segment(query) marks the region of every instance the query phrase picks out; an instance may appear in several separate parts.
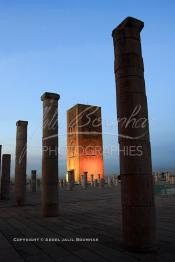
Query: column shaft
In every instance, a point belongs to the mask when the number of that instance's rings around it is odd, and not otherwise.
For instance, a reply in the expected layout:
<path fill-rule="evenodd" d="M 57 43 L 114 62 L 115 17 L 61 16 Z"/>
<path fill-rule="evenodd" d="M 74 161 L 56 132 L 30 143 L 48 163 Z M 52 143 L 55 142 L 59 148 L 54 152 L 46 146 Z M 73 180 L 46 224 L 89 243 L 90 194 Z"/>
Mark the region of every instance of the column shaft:
<path fill-rule="evenodd" d="M 144 69 L 141 49 L 140 32 L 144 26 L 143 22 L 128 16 L 113 32 L 115 63 L 114 68 L 115 72 L 117 96 L 118 127 L 119 139 L 120 161 L 121 186 L 122 202 L 123 237 L 125 243 L 129 248 L 141 250 L 145 249 L 148 250 L 155 247 L 155 214 L 152 171 L 151 154 L 148 119 L 147 100 L 145 90 L 144 73 Z"/>
<path fill-rule="evenodd" d="M 31 173 L 31 192 L 36 192 L 37 183 L 36 176 L 36 170 L 32 170 Z"/>
<path fill-rule="evenodd" d="M 68 172 L 67 170 L 68 180 L 68 188 L 69 190 L 73 190 L 75 182 L 75 179 L 74 170 L 69 170 Z"/>
<path fill-rule="evenodd" d="M 11 159 L 11 155 L 9 154 L 6 154 L 2 155 L 2 166 L 1 183 L 1 200 L 8 200 L 9 198 L 10 179 L 10 171 Z"/>
<path fill-rule="evenodd" d="M 16 126 L 17 126 L 16 139 L 16 150 L 15 169 L 15 194 L 16 202 L 18 206 L 21 206 L 25 204 L 26 192 L 26 174 L 27 154 L 27 128 L 28 122 L 26 121 L 17 121 Z"/>
<path fill-rule="evenodd" d="M 88 172 L 84 172 L 84 174 L 82 176 L 82 182 L 81 180 L 82 184 L 82 188 L 85 189 L 86 189 L 88 185 L 87 180 L 87 178 Z"/>
<path fill-rule="evenodd" d="M 58 215 L 58 101 L 60 97 L 58 94 L 50 93 L 44 93 L 41 99 L 43 102 L 43 123 L 42 156 L 42 212 L 43 216 L 47 217 L 56 216 Z"/>
<path fill-rule="evenodd" d="M 95 175 L 91 174 L 91 178 L 90 183 L 93 188 L 94 185 L 94 176 Z"/>

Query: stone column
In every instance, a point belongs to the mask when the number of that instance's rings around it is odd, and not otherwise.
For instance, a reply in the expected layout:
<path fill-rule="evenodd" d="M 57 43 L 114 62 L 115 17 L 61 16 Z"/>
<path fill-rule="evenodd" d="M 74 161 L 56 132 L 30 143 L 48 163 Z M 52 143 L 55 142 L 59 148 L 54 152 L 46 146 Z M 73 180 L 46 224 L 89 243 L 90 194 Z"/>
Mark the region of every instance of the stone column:
<path fill-rule="evenodd" d="M 94 185 L 94 176 L 95 175 L 91 174 L 91 179 L 90 183 L 93 188 Z"/>
<path fill-rule="evenodd" d="M 82 182 L 81 180 L 82 184 L 82 188 L 85 189 L 87 188 L 87 172 L 83 172 L 85 173 L 82 175 Z"/>
<path fill-rule="evenodd" d="M 8 200 L 9 198 L 10 181 L 10 173 L 11 159 L 11 155 L 9 154 L 3 154 L 2 157 L 2 164 L 1 181 L 1 200 Z"/>
<path fill-rule="evenodd" d="M 37 178 L 37 191 L 40 191 L 41 189 L 41 182 L 40 178 Z"/>
<path fill-rule="evenodd" d="M 67 171 L 68 177 L 68 188 L 69 190 L 73 190 L 75 181 L 74 174 L 74 170 L 69 170 L 71 171 Z"/>
<path fill-rule="evenodd" d="M 97 188 L 98 186 L 98 179 L 95 179 L 94 182 L 94 187 Z"/>
<path fill-rule="evenodd" d="M 42 95 L 41 99 L 43 102 L 43 128 L 42 151 L 42 213 L 44 217 L 54 217 L 58 215 L 58 205 L 59 207 L 58 198 L 58 101 L 60 97 L 58 94 L 52 93 L 47 93 L 47 92 Z"/>
<path fill-rule="evenodd" d="M 137 250 L 150 250 L 154 248 L 156 243 L 155 239 L 156 235 L 155 230 L 155 213 L 152 170 L 148 119 L 147 100 L 145 91 L 144 70 L 141 48 L 140 33 L 144 26 L 143 22 L 131 17 L 127 17 L 112 33 L 114 43 L 115 61 L 115 74 L 117 90 L 118 131 L 119 135 L 120 163 L 122 206 L 123 240 L 125 245 L 129 248 Z"/>
<path fill-rule="evenodd" d="M 99 187 L 100 189 L 104 188 L 105 184 L 105 181 L 102 177 L 99 182 Z"/>
<path fill-rule="evenodd" d="M 100 183 L 101 177 L 99 173 L 98 176 L 98 183 Z"/>
<path fill-rule="evenodd" d="M 36 192 L 37 181 L 36 183 L 37 180 L 36 179 L 36 172 L 37 174 L 36 170 L 32 170 L 31 173 L 31 192 Z"/>
<path fill-rule="evenodd" d="M 18 206 L 22 206 L 25 204 L 26 192 L 26 173 L 27 153 L 27 128 L 28 122 L 19 120 L 16 124 L 17 128 L 16 137 L 16 150 L 15 169 L 15 196 L 16 202 Z"/>

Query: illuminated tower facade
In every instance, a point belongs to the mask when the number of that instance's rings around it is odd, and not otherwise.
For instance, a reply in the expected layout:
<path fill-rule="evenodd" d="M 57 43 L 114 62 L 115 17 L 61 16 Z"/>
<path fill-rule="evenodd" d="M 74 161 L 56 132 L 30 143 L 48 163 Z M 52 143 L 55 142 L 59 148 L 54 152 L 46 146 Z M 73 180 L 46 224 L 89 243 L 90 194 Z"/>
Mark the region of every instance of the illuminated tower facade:
<path fill-rule="evenodd" d="M 74 170 L 75 182 L 79 183 L 84 172 L 88 172 L 87 180 L 91 182 L 91 175 L 93 175 L 94 179 L 103 178 L 104 176 L 103 152 L 102 129 L 101 112 L 101 108 L 97 106 L 86 105 L 82 104 L 78 104 L 71 108 L 67 112 L 67 171 Z"/>

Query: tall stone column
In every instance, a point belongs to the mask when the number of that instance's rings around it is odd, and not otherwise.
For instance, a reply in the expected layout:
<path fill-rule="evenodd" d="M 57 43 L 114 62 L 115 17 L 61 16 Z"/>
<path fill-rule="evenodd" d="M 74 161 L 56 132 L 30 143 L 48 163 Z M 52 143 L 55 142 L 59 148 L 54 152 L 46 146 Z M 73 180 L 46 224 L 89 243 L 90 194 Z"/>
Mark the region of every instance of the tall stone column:
<path fill-rule="evenodd" d="M 36 174 L 36 170 L 32 170 L 31 173 L 31 192 L 36 192 L 37 183 Z"/>
<path fill-rule="evenodd" d="M 16 124 L 17 128 L 16 137 L 16 150 L 15 169 L 15 196 L 16 202 L 18 206 L 21 206 L 25 204 L 26 192 L 26 173 L 27 153 L 27 128 L 28 122 L 19 120 Z"/>
<path fill-rule="evenodd" d="M 10 173 L 11 159 L 11 155 L 9 154 L 3 154 L 2 157 L 2 165 L 1 182 L 1 200 L 8 200 L 9 198 L 10 181 Z"/>
<path fill-rule="evenodd" d="M 150 250 L 154 248 L 156 243 L 155 222 L 155 210 L 153 184 L 149 130 L 148 118 L 147 101 L 145 90 L 144 72 L 144 68 L 141 49 L 140 33 L 144 26 L 143 22 L 131 17 L 127 17 L 112 33 L 114 43 L 115 63 L 114 68 L 115 72 L 117 96 L 118 126 L 119 139 L 120 161 L 122 209 L 123 239 L 125 245 L 129 248 L 139 250 Z"/>
<path fill-rule="evenodd" d="M 54 217 L 58 215 L 58 205 L 59 207 L 58 198 L 58 101 L 60 97 L 58 94 L 45 92 L 41 97 L 42 102 L 43 100 L 43 128 L 42 151 L 42 213 L 44 217 Z"/>

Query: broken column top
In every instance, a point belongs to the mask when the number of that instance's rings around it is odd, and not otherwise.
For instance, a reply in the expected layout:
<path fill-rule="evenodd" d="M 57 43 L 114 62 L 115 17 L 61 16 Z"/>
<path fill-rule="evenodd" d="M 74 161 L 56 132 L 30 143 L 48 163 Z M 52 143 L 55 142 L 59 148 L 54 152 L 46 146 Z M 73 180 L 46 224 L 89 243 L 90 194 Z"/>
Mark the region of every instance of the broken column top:
<path fill-rule="evenodd" d="M 6 157 L 10 157 L 12 155 L 10 154 L 4 154 L 1 156 Z"/>
<path fill-rule="evenodd" d="M 32 175 L 33 174 L 36 174 L 37 171 L 35 170 L 31 170 Z"/>
<path fill-rule="evenodd" d="M 28 121 L 19 120 L 16 122 L 16 126 L 27 126 L 28 125 Z"/>
<path fill-rule="evenodd" d="M 47 99 L 51 99 L 58 100 L 60 99 L 60 95 L 56 93 L 52 93 L 46 92 L 41 96 L 41 101 L 43 101 Z"/>
<path fill-rule="evenodd" d="M 142 22 L 142 21 L 132 17 L 128 17 L 122 21 L 112 32 L 112 36 L 114 37 L 115 33 L 120 31 L 126 28 L 138 28 L 140 32 L 142 30 L 144 26 L 144 22 Z"/>

